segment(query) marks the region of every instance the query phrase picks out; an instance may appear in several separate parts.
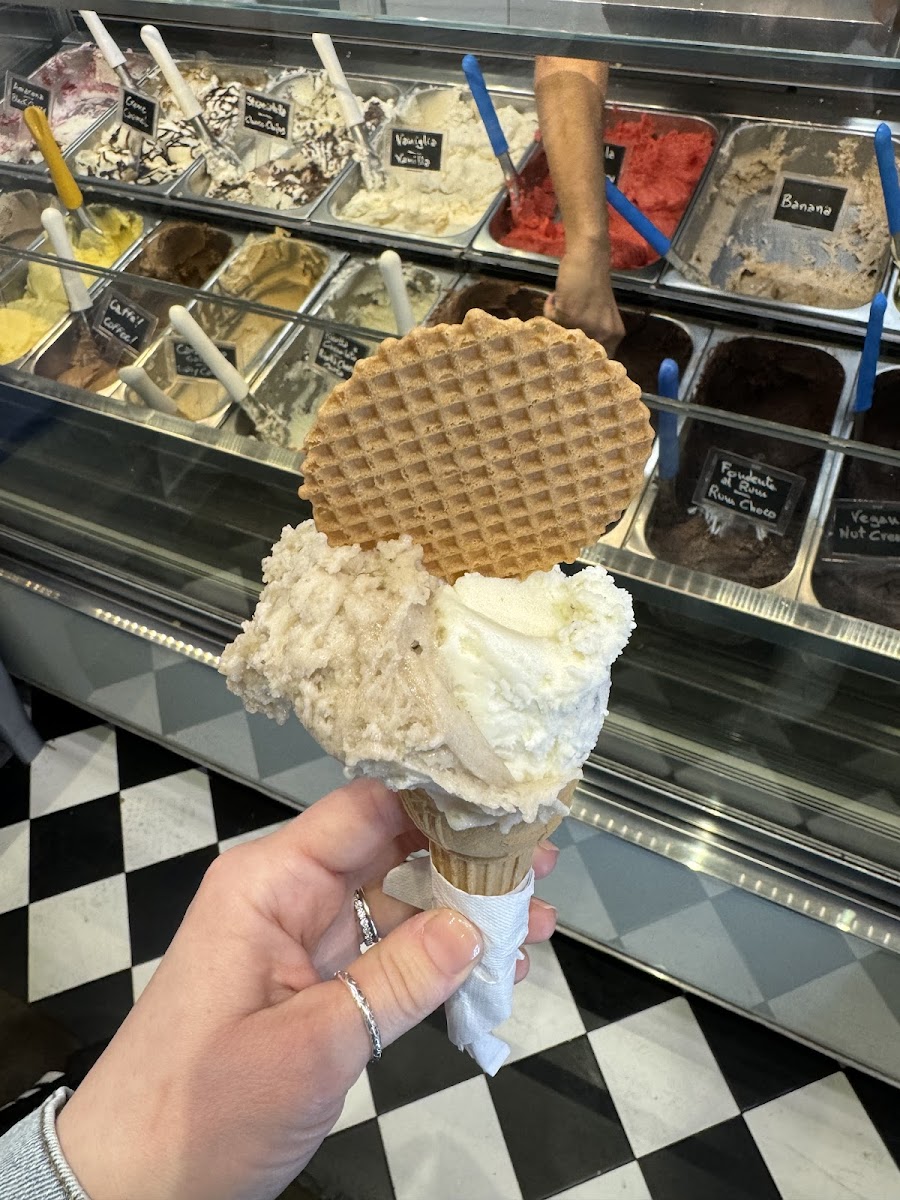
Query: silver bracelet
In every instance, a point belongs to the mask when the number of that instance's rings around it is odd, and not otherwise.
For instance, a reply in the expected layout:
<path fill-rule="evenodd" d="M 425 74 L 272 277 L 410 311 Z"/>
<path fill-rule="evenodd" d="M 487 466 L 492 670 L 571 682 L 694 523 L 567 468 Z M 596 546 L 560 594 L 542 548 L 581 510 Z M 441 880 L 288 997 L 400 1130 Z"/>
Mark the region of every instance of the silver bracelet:
<path fill-rule="evenodd" d="M 360 953 L 363 954 L 373 946 L 379 942 L 380 938 L 362 889 L 357 889 L 354 894 L 353 905 L 362 936 L 362 941 L 359 946 Z"/>
<path fill-rule="evenodd" d="M 370 1061 L 378 1061 L 382 1055 L 382 1042 L 381 1035 L 372 1010 L 365 996 L 357 983 L 347 972 L 337 971 L 335 977 L 345 984 L 354 1000 L 362 1016 L 368 1032 L 371 1044 L 372 1052 Z"/>

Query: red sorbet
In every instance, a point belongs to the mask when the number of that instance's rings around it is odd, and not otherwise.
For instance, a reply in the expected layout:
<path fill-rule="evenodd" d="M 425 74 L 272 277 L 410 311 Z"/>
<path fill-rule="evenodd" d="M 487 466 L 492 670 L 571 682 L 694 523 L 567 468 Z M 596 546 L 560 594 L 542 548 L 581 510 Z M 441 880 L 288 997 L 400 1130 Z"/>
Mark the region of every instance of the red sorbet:
<path fill-rule="evenodd" d="M 609 126 L 606 132 L 607 143 L 628 147 L 618 187 L 668 236 L 672 235 L 685 211 L 714 146 L 714 133 L 706 128 L 689 131 L 662 130 L 653 115 L 646 113 L 637 119 L 624 118 Z M 523 195 L 511 229 L 501 240 L 505 246 L 559 258 L 565 252 L 565 232 L 562 222 L 554 219 L 558 201 L 548 172 Z M 657 261 L 659 255 L 616 213 L 610 208 L 609 219 L 613 269 L 637 269 Z"/>

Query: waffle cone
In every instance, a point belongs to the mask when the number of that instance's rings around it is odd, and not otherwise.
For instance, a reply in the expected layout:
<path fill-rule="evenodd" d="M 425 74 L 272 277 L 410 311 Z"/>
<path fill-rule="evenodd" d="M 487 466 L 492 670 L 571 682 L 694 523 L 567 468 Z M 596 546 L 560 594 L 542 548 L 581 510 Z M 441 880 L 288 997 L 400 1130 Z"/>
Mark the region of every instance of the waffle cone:
<path fill-rule="evenodd" d="M 497 824 L 464 830 L 454 830 L 428 794 L 422 789 L 399 792 L 404 807 L 416 826 L 428 840 L 433 866 L 443 877 L 460 890 L 472 895 L 503 895 L 514 890 L 523 880 L 531 866 L 534 849 L 559 826 L 563 816 L 557 815 L 547 822 L 518 823 L 507 833 L 502 833 Z M 567 809 L 571 806 L 576 784 L 573 780 L 558 796 Z"/>
<path fill-rule="evenodd" d="M 575 559 L 617 520 L 639 490 L 653 435 L 639 388 L 594 340 L 542 318 L 501 320 L 475 309 L 459 324 L 416 329 L 400 340 L 387 338 L 373 355 L 358 362 L 350 379 L 337 386 L 321 407 L 307 440 L 301 496 L 312 503 L 316 526 L 333 545 L 360 545 L 364 550 L 407 533 L 422 548 L 425 568 L 450 583 L 468 571 L 501 578 L 519 578 Z"/>

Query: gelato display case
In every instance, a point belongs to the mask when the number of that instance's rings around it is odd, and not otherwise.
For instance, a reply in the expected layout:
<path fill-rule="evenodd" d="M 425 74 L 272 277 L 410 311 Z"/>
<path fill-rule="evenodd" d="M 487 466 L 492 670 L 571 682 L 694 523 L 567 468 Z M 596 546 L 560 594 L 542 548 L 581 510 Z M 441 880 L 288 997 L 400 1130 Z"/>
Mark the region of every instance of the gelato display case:
<path fill-rule="evenodd" d="M 262 562 L 284 528 L 311 515 L 300 496 L 304 441 L 321 403 L 397 326 L 377 263 L 383 250 L 398 250 L 416 323 L 459 323 L 473 308 L 522 321 L 544 313 L 566 240 L 540 135 L 532 79 L 534 53 L 613 59 L 605 134 L 609 175 L 654 220 L 689 267 L 689 278 L 612 215 L 613 280 L 626 331 L 616 355 L 642 389 L 658 435 L 635 502 L 575 564 L 601 563 L 634 595 L 638 631 L 614 672 L 609 716 L 572 807 L 573 821 L 834 927 L 868 947 L 900 951 L 900 326 L 895 265 L 872 139 L 882 121 L 900 144 L 896 3 L 741 0 L 474 5 L 239 3 L 110 3 L 102 10 L 153 130 L 123 123 L 123 84 L 92 44 L 77 12 L 55 4 L 0 8 L 0 64 L 8 73 L 0 126 L 0 653 L 15 672 L 173 746 L 186 715 L 134 701 L 139 679 L 110 668 L 139 640 L 200 670 L 217 720 L 225 686 L 213 668 L 258 598 Z M 73 274 L 86 283 L 91 308 L 74 312 L 40 214 L 60 201 L 9 91 L 14 78 L 45 95 L 51 127 L 98 231 L 69 216 Z M 278 772 L 226 767 L 299 804 L 317 799 L 335 779 L 292 727 L 281 731 Z M 459 64 L 476 50 L 524 187 L 515 213 Z M 68 610 L 104 641 L 62 680 L 36 639 L 9 632 L 53 622 Z M 332 34 L 385 185 L 377 188 L 308 36 L 318 30 Z M 158 25 L 203 114 L 187 120 L 140 40 L 142 22 Z M 860 416 L 865 332 L 879 292 L 889 300 L 870 409 Z M 193 353 L 171 308 L 183 305 L 234 370 L 222 377 Z M 597 941 L 582 883 L 563 924 Z M 678 364 L 678 398 L 656 394 L 663 359 Z M 7 38 L 26 28 L 27 47 L 10 68 Z M 195 758 L 217 763 L 212 735 L 191 747 Z M 304 785 L 294 794 L 285 780 L 300 767 Z"/>

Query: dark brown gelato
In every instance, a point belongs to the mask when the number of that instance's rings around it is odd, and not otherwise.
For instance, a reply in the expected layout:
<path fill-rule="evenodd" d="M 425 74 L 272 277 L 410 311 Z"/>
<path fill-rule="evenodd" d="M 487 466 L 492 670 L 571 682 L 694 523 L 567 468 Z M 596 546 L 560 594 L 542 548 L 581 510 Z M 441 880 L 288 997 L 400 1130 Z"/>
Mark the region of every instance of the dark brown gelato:
<path fill-rule="evenodd" d="M 793 565 L 823 457 L 818 450 L 790 441 L 696 421 L 689 423 L 682 435 L 680 469 L 673 500 L 662 493 L 650 513 L 646 541 L 656 556 L 665 561 L 759 588 L 770 586 L 786 576 Z M 748 336 L 722 344 L 713 353 L 692 398 L 695 403 L 823 433 L 830 431 L 844 382 L 844 368 L 826 352 L 814 348 Z M 754 525 L 739 518 L 719 533 L 713 535 L 702 512 L 694 511 L 693 495 L 712 447 L 802 476 L 807 482 L 783 536 L 770 532 L 761 540 Z"/>
<path fill-rule="evenodd" d="M 96 341 L 89 331 L 82 327 L 78 333 L 73 351 L 71 365 L 57 376 L 59 382 L 90 391 L 98 391 L 114 382 L 117 376 L 118 360 L 114 363 L 104 357 L 99 347 L 100 338 Z"/>
<path fill-rule="evenodd" d="M 429 325 L 460 323 L 471 309 L 479 309 L 500 319 L 516 318 L 526 320 L 543 314 L 544 303 L 550 292 L 527 284 L 507 280 L 484 278 L 449 293 L 433 312 L 428 321 Z"/>

